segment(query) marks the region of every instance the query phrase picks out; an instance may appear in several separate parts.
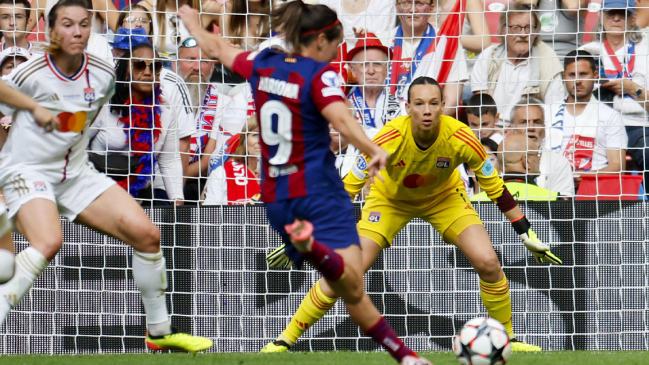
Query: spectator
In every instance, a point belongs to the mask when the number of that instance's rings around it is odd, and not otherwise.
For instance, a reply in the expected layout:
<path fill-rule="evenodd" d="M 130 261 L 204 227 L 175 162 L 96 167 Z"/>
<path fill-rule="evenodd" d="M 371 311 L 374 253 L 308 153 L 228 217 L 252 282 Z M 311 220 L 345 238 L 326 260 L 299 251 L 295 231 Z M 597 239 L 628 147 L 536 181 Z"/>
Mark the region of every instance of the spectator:
<path fill-rule="evenodd" d="M 521 100 L 512 108 L 510 120 L 512 121 L 508 130 L 510 135 L 526 135 L 530 141 L 535 143 L 541 147 L 541 154 L 539 170 L 540 174 L 536 181 L 539 186 L 546 189 L 559 192 L 564 196 L 574 196 L 575 191 L 572 170 L 570 163 L 567 158 L 548 147 L 549 143 L 550 137 L 546 137 L 545 110 L 540 100 L 534 98 L 526 97 Z M 558 131 L 550 129 L 551 133 Z M 562 133 L 558 133 L 559 139 Z"/>
<path fill-rule="evenodd" d="M 400 107 L 394 95 L 390 93 L 389 88 L 384 85 L 388 74 L 390 51 L 371 33 L 367 33 L 365 37 L 358 40 L 355 47 L 348 52 L 346 59 L 352 73 L 358 84 L 351 89 L 348 98 L 352 104 L 356 118 L 362 126 L 369 138 L 373 138 L 383 126 L 386 123 L 400 115 Z"/>
<path fill-rule="evenodd" d="M 588 9 L 589 0 L 516 0 L 516 1 L 529 6 L 533 6 L 539 14 L 540 26 L 540 34 L 541 40 L 553 48 L 562 61 L 567 53 L 582 45 Z"/>
<path fill-rule="evenodd" d="M 163 98 L 159 83 L 159 75 L 163 63 L 154 60 L 157 56 L 150 44 L 146 43 L 135 47 L 132 52 L 132 59 L 129 55 L 117 62 L 115 94 L 110 101 L 110 107 L 105 105 L 89 133 L 90 143 L 90 150 L 100 157 L 92 160 L 96 167 L 101 171 L 105 172 L 118 165 L 126 165 L 132 174 L 128 176 L 114 177 L 118 184 L 126 189 L 133 197 L 144 200 L 154 200 L 154 205 L 167 205 L 166 199 L 170 199 L 181 205 L 183 199 L 182 182 L 182 165 L 178 149 L 177 122 Z M 159 165 L 166 192 L 159 190 L 151 191 L 155 165 Z M 123 154 L 113 154 L 122 151 L 127 152 Z"/>
<path fill-rule="evenodd" d="M 167 61 L 165 64 L 170 65 L 172 60 L 175 58 L 180 42 L 184 39 L 191 37 L 182 21 L 176 15 L 178 7 L 184 5 L 188 5 L 203 12 L 201 21 L 206 29 L 211 29 L 213 24 L 219 24 L 220 3 L 214 1 L 208 0 L 201 6 L 200 0 L 144 0 L 136 4 L 143 7 L 150 13 L 155 14 L 152 18 L 152 28 L 153 44 L 155 48 Z"/>
<path fill-rule="evenodd" d="M 443 98 L 445 102 L 445 115 L 455 115 L 462 91 L 462 82 L 468 79 L 468 74 L 464 57 L 464 51 L 458 41 L 453 58 L 449 57 L 444 61 L 446 53 L 453 54 L 452 49 L 446 49 L 447 39 L 444 35 L 436 35 L 436 30 L 428 22 L 435 5 L 429 0 L 398 0 L 397 5 L 397 12 L 401 25 L 387 32 L 381 32 L 376 34 L 383 44 L 391 49 L 391 65 L 390 92 L 404 105 L 407 98 L 407 89 L 412 80 L 420 76 L 428 76 L 433 78 L 443 86 Z M 356 34 L 359 38 L 365 34 L 365 29 L 359 29 Z"/>
<path fill-rule="evenodd" d="M 32 52 L 40 54 L 44 52 L 42 45 L 36 45 L 26 40 L 29 34 L 27 27 L 31 13 L 31 6 L 29 0 L 0 0 L 0 29 L 4 42 L 0 44 L 0 49 L 3 50 L 13 47 L 19 47 L 27 50 L 31 54 Z"/>
<path fill-rule="evenodd" d="M 87 8 L 93 15 L 91 25 L 91 34 L 98 35 L 106 33 L 106 28 L 110 28 L 115 33 L 118 27 L 117 25 L 118 11 L 113 2 L 104 0 L 87 0 Z M 49 29 L 49 14 L 51 9 L 59 0 L 35 0 L 36 5 L 32 7 L 32 12 L 29 18 L 27 29 L 30 33 L 42 17 L 45 21 L 45 29 Z M 87 46 L 91 48 L 92 37 Z M 46 38 L 49 36 L 46 32 Z"/>
<path fill-rule="evenodd" d="M 222 4 L 225 11 L 222 21 L 221 32 L 224 37 L 231 38 L 231 43 L 246 50 L 251 50 L 258 49 L 259 44 L 270 37 L 270 0 L 259 0 L 255 1 L 239 0 L 232 0 Z M 219 3 L 213 0 L 208 2 Z"/>
<path fill-rule="evenodd" d="M 9 47 L 4 49 L 0 54 L 0 68 L 1 72 L 0 76 L 4 76 L 9 74 L 12 70 L 30 58 L 30 52 L 26 49 L 18 47 Z"/>
<path fill-rule="evenodd" d="M 351 145 L 347 139 L 334 129 L 332 125 L 329 125 L 330 131 L 331 142 L 330 146 L 332 151 L 336 157 L 335 165 L 339 172 L 341 178 L 344 178 L 351 170 L 358 156 L 358 151 Z"/>
<path fill-rule="evenodd" d="M 598 101 L 593 95 L 594 85 L 597 78 L 597 69 L 595 61 L 591 54 L 586 51 L 581 50 L 569 52 L 564 61 L 565 71 L 563 75 L 565 85 L 568 92 L 568 96 L 563 104 L 554 106 L 552 113 L 553 118 L 552 129 L 562 131 L 562 139 L 550 137 L 549 143 L 553 147 L 560 147 L 560 151 L 571 163 L 574 171 L 585 172 L 608 172 L 617 173 L 621 172 L 628 140 L 620 114 L 605 104 Z M 576 178 L 576 188 L 581 180 Z"/>
<path fill-rule="evenodd" d="M 504 137 L 502 133 L 503 129 L 495 126 L 499 118 L 499 114 L 495 102 L 491 96 L 484 93 L 474 95 L 469 99 L 466 110 L 468 124 L 478 139 L 488 138 L 494 141 L 496 146 L 500 144 Z"/>
<path fill-rule="evenodd" d="M 120 13 L 118 20 L 120 26 L 112 44 L 113 57 L 122 57 L 127 51 L 140 44 L 144 43 L 148 43 L 152 44 L 152 18 L 149 12 L 143 7 L 139 5 L 128 5 Z"/>
<path fill-rule="evenodd" d="M 501 13 L 500 26 L 501 43 L 491 46 L 483 51 L 477 60 L 471 75 L 471 88 L 474 93 L 487 92 L 494 98 L 501 118 L 508 122 L 513 101 L 520 100 L 522 96 L 527 95 L 540 99 L 546 104 L 561 103 L 565 92 L 561 79 L 562 66 L 554 50 L 543 42 L 538 36 L 539 20 L 536 12 L 531 12 L 528 6 L 518 3 L 509 3 L 509 11 Z"/>
<path fill-rule="evenodd" d="M 350 0 L 319 0 L 319 3 L 327 6 L 332 9 L 338 14 L 338 18 L 343 25 L 344 33 L 344 37 L 350 46 L 358 41 L 353 28 L 362 28 L 371 33 L 383 32 L 387 32 L 395 26 L 395 0 L 368 0 L 364 1 Z"/>
<path fill-rule="evenodd" d="M 497 153 L 499 144 L 494 141 L 493 139 L 489 138 L 481 138 L 480 141 L 487 155 L 494 166 L 499 173 L 502 173 L 502 167 L 500 164 L 500 160 L 497 156 Z"/>
<path fill-rule="evenodd" d="M 188 159 L 188 165 L 183 176 L 187 179 L 184 188 L 184 194 L 186 201 L 195 201 L 197 205 L 204 188 L 207 176 L 208 159 L 201 161 L 201 155 L 204 151 L 211 133 L 219 98 L 217 87 L 209 82 L 211 76 L 214 70 L 214 61 L 201 60 L 201 52 L 193 38 L 188 38 L 179 49 L 177 62 L 173 64 L 175 70 L 187 85 L 194 113 L 194 122 L 198 127 L 198 131 L 192 135 Z"/>
<path fill-rule="evenodd" d="M 12 70 L 30 58 L 30 52 L 26 49 L 18 47 L 9 47 L 0 52 L 0 76 L 4 76 L 10 74 Z M 0 117 L 0 146 L 3 146 L 7 136 L 6 130 L 11 125 L 12 119 L 12 115 L 9 115 Z"/>
<path fill-rule="evenodd" d="M 509 135 L 499 147 L 499 151 L 503 157 L 503 180 L 507 188 L 513 197 L 518 200 L 539 201 L 552 201 L 557 200 L 558 193 L 541 187 L 536 184 L 535 180 L 539 173 L 539 154 L 540 156 L 539 144 L 526 138 L 524 135 Z M 491 201 L 486 192 L 482 192 L 470 198 L 473 201 Z"/>
<path fill-rule="evenodd" d="M 626 128 L 629 152 L 635 164 L 645 171 L 645 185 L 649 178 L 649 158 L 645 158 L 646 149 L 649 144 L 649 131 L 646 111 L 649 107 L 647 91 L 647 58 L 649 50 L 635 24 L 636 19 L 635 0 L 606 0 L 603 4 L 601 20 L 595 26 L 593 37 L 596 40 L 581 47 L 594 55 L 599 55 L 599 76 L 608 81 L 600 86 L 599 100 L 611 103 L 613 108 L 622 114 L 622 121 Z"/>
<path fill-rule="evenodd" d="M 217 168 L 209 177 L 206 188 L 204 205 L 240 205 L 249 204 L 260 201 L 260 151 L 258 126 L 255 115 L 248 119 L 245 131 L 233 137 L 229 144 L 231 148 L 231 155 L 225 163 Z"/>

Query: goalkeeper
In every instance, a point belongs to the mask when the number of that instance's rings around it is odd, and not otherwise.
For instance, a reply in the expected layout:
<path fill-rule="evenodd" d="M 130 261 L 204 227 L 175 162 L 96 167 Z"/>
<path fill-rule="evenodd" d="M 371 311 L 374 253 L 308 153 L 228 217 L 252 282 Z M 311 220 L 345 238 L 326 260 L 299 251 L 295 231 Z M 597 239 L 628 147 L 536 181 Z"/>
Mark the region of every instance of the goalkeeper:
<path fill-rule="evenodd" d="M 480 143 L 468 127 L 451 117 L 443 116 L 444 103 L 440 86 L 433 78 L 419 77 L 412 82 L 408 91 L 407 116 L 397 118 L 385 125 L 373 141 L 391 154 L 385 171 L 382 175 L 385 181 L 375 178 L 358 224 L 365 272 L 370 269 L 382 249 L 388 248 L 399 231 L 411 220 L 418 217 L 432 224 L 447 243 L 454 244 L 464 253 L 479 276 L 481 297 L 490 317 L 499 320 L 507 329 L 514 351 L 541 351 L 540 347 L 521 342 L 516 339 L 512 327 L 512 313 L 509 286 L 487 232 L 468 198 L 456 167 L 466 162 L 475 173 L 481 187 L 502 211 L 538 262 L 561 264 L 561 260 L 552 254 L 549 247 L 539 240 L 516 202 L 505 186 Z M 302 302 L 291 322 L 280 336 L 262 349 L 262 353 L 284 352 L 294 345 L 300 336 L 331 309 L 337 300 L 331 288 L 321 279 L 311 289 Z M 345 188 L 352 197 L 360 193 L 368 177 L 367 168 L 368 156 L 360 155 L 350 173 L 344 179 Z M 289 262 L 281 247 L 267 257 L 271 267 L 282 266 Z"/>

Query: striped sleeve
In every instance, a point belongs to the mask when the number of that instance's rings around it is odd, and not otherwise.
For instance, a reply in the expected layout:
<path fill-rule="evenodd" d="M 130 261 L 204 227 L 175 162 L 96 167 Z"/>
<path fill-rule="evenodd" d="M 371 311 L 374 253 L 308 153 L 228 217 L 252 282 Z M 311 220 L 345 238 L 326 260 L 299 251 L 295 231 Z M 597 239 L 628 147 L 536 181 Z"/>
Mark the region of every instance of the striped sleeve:
<path fill-rule="evenodd" d="M 369 178 L 368 171 L 368 164 L 370 160 L 369 156 L 363 153 L 357 157 L 356 161 L 352 167 L 351 171 L 343 180 L 345 188 L 351 197 L 358 195 L 364 187 L 365 183 Z M 403 140 L 401 133 L 396 129 L 389 126 L 386 126 L 374 137 L 373 142 L 385 150 L 390 153 L 391 157 L 401 144 Z"/>
<path fill-rule="evenodd" d="M 458 149 L 471 169 L 475 174 L 481 189 L 487 193 L 488 197 L 494 201 L 502 195 L 504 187 L 503 181 L 492 162 L 488 157 L 482 145 L 468 127 L 463 127 L 454 133 L 453 137 L 458 144 Z"/>

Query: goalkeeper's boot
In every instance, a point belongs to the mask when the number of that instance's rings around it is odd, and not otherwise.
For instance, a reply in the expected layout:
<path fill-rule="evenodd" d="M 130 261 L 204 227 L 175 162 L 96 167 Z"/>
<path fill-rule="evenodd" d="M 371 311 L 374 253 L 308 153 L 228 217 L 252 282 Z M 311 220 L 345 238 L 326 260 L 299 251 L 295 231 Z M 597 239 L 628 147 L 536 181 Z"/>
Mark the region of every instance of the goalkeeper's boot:
<path fill-rule="evenodd" d="M 287 352 L 291 347 L 288 343 L 282 340 L 276 340 L 271 342 L 266 345 L 261 349 L 260 353 L 276 353 Z"/>
<path fill-rule="evenodd" d="M 285 226 L 285 229 L 290 236 L 291 242 L 296 249 L 301 252 L 307 252 L 311 251 L 313 240 L 312 234 L 314 229 L 312 224 L 305 220 L 298 220 L 296 219 L 293 223 Z"/>
<path fill-rule="evenodd" d="M 526 343 L 519 340 L 515 338 L 509 340 L 512 346 L 512 351 L 515 352 L 541 352 L 542 348 L 538 346 Z"/>
<path fill-rule="evenodd" d="M 400 365 L 433 365 L 430 361 L 425 358 L 421 357 L 410 356 L 406 356 L 401 360 Z"/>
<path fill-rule="evenodd" d="M 164 336 L 151 336 L 147 331 L 146 338 L 146 345 L 150 350 L 157 351 L 177 350 L 194 353 L 206 350 L 213 346 L 213 341 L 208 338 L 196 336 L 189 334 L 180 332 L 176 329 L 172 327 L 172 333 Z"/>

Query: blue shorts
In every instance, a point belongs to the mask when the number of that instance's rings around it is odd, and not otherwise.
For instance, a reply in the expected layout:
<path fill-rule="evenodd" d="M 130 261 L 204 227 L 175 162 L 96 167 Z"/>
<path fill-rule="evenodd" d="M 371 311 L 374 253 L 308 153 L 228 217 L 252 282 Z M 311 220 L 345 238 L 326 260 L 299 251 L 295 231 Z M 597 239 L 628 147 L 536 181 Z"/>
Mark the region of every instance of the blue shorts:
<path fill-rule="evenodd" d="M 285 225 L 293 223 L 296 218 L 308 220 L 314 227 L 313 237 L 320 243 L 332 249 L 340 249 L 359 244 L 359 238 L 353 206 L 348 195 L 344 193 L 338 193 L 321 196 L 310 196 L 267 203 L 265 205 L 269 222 L 272 227 L 279 232 L 287 246 L 286 253 L 294 263 L 299 264 L 303 259 L 302 255 L 292 246 L 289 237 L 284 228 Z"/>

